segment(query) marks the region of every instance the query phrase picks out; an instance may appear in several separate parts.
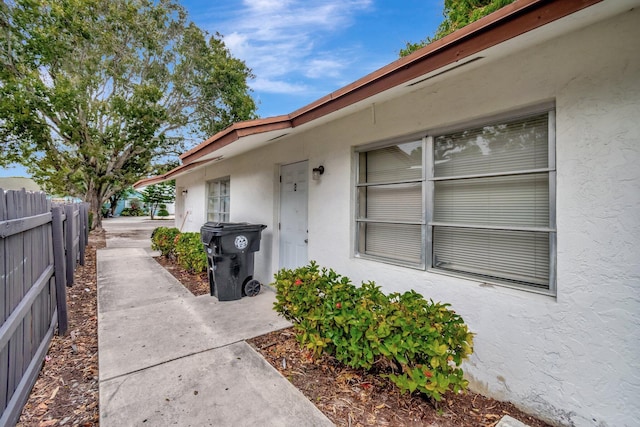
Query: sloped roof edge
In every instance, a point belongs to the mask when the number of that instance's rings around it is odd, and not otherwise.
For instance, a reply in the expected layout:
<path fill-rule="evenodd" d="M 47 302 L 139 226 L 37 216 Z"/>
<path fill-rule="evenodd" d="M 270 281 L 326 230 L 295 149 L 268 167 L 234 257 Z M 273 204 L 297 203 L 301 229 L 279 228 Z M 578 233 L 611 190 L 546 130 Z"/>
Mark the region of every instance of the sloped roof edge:
<path fill-rule="evenodd" d="M 137 189 L 151 185 L 156 184 L 174 179 L 175 176 L 181 173 L 191 170 L 195 168 L 216 159 L 209 159 L 204 161 L 195 161 L 191 163 L 186 163 L 175 168 L 164 174 L 158 175 L 148 178 L 142 179 L 138 181 L 133 185 L 134 189 Z"/>
<path fill-rule="evenodd" d="M 214 135 L 190 150 L 180 155 L 180 159 L 185 163 L 187 163 L 238 140 L 240 138 L 244 136 L 293 127 L 289 115 L 282 115 L 273 117 L 237 122 Z"/>

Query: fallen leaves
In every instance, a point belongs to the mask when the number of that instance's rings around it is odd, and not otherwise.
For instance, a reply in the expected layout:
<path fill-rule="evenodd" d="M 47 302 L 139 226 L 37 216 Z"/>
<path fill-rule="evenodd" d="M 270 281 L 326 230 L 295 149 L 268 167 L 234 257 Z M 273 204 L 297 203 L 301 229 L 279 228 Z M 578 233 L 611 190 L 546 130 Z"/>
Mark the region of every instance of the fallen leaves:
<path fill-rule="evenodd" d="M 210 293 L 208 278 L 206 273 L 193 274 L 189 272 L 172 260 L 165 257 L 160 256 L 153 258 L 180 282 L 186 288 L 195 296 L 204 295 L 209 295 Z"/>
<path fill-rule="evenodd" d="M 443 427 L 493 427 L 505 413 L 533 427 L 544 427 L 548 425 L 523 413 L 509 403 L 499 402 L 474 393 L 460 394 L 449 394 L 436 406 L 418 394 L 402 394 L 389 382 L 378 376 L 364 371 L 351 369 L 340 364 L 334 358 L 325 355 L 315 361 L 307 350 L 300 348 L 292 329 L 286 329 L 249 340 L 250 344 L 287 379 L 291 382 L 333 422 L 339 426 L 420 426 Z M 281 362 L 286 359 L 286 366 Z"/>

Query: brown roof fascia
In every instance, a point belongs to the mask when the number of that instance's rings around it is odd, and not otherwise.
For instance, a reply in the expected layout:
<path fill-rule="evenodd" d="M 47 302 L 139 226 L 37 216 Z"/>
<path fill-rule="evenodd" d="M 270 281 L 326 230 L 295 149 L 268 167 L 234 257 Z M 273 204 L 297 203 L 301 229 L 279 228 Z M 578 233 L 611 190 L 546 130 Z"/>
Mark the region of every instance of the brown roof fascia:
<path fill-rule="evenodd" d="M 258 119 L 235 123 L 231 126 L 219 132 L 192 149 L 179 156 L 183 163 L 188 163 L 198 159 L 236 141 L 242 137 L 255 134 L 293 127 L 288 115 L 281 115 L 262 119 Z"/>
<path fill-rule="evenodd" d="M 200 165 L 211 161 L 216 159 L 210 159 L 205 161 L 197 161 L 190 163 L 181 165 L 171 170 L 164 174 L 155 176 L 148 178 L 142 179 L 136 182 L 133 186 L 134 188 L 138 188 L 169 180 L 170 179 L 177 174 L 183 172 L 190 170 Z"/>
<path fill-rule="evenodd" d="M 602 1 L 603 0 L 521 0 L 508 5 L 489 15 L 455 32 L 348 85 L 290 114 L 294 126 L 299 126 L 346 107 L 433 71 L 437 70 L 486 49 Z"/>

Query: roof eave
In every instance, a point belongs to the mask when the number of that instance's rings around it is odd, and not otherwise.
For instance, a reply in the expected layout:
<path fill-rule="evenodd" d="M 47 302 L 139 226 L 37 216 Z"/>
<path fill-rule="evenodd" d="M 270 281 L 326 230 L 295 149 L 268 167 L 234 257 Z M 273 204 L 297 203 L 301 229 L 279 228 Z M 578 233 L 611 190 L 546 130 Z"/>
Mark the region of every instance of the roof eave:
<path fill-rule="evenodd" d="M 134 189 L 142 188 L 151 185 L 157 184 L 175 179 L 178 176 L 185 172 L 190 171 L 211 161 L 216 159 L 209 159 L 207 160 L 199 161 L 195 161 L 191 163 L 186 163 L 175 168 L 163 174 L 139 180 L 133 186 Z"/>
<path fill-rule="evenodd" d="M 290 128 L 293 126 L 289 115 L 284 115 L 261 119 L 257 119 L 248 121 L 238 122 L 214 135 L 202 143 L 179 156 L 183 163 L 188 163 L 196 160 L 219 149 L 236 141 L 245 136 L 261 133 Z"/>

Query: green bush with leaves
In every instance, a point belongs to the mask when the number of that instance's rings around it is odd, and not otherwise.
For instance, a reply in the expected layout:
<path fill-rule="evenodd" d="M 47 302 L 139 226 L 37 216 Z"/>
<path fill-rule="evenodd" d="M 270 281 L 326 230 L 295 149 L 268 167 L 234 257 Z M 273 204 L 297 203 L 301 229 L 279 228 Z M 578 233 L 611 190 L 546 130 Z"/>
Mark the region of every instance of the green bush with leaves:
<path fill-rule="evenodd" d="M 175 241 L 176 237 L 181 233 L 177 228 L 159 227 L 154 229 L 151 236 L 152 245 L 151 246 L 153 250 L 159 250 L 163 256 L 168 257 L 175 256 Z"/>
<path fill-rule="evenodd" d="M 462 318 L 445 304 L 425 300 L 421 295 L 413 291 L 386 295 L 372 282 L 367 282 L 356 288 L 348 279 L 311 261 L 310 265 L 294 270 L 281 270 L 275 276 L 276 298 L 275 309 L 294 324 L 299 342 L 318 356 L 323 352 L 334 355 L 339 361 L 351 367 L 378 370 L 381 376 L 386 377 L 404 392 L 419 391 L 436 400 L 449 390 L 458 392 L 466 388 L 468 384 L 460 367 L 462 361 L 472 353 L 473 334 L 469 332 Z"/>
<path fill-rule="evenodd" d="M 178 260 L 178 264 L 187 270 L 193 273 L 198 273 L 206 271 L 207 265 L 207 255 L 205 251 L 204 246 L 201 241 L 200 233 L 194 232 L 186 232 L 178 235 L 175 239 L 175 251 Z"/>
<path fill-rule="evenodd" d="M 120 216 L 143 216 L 147 215 L 147 211 L 139 207 L 135 206 L 131 207 L 125 208 L 120 212 Z"/>

